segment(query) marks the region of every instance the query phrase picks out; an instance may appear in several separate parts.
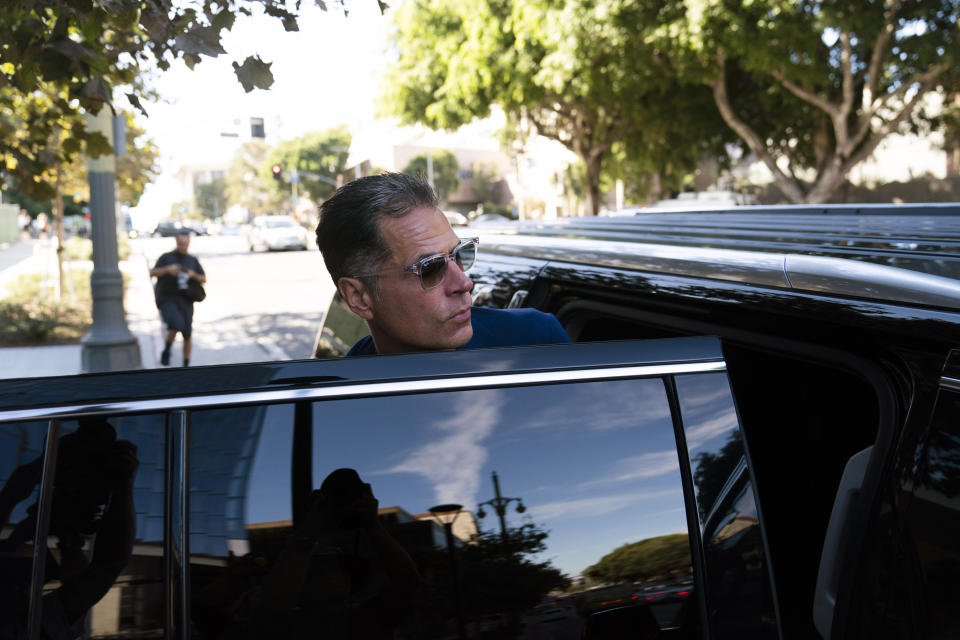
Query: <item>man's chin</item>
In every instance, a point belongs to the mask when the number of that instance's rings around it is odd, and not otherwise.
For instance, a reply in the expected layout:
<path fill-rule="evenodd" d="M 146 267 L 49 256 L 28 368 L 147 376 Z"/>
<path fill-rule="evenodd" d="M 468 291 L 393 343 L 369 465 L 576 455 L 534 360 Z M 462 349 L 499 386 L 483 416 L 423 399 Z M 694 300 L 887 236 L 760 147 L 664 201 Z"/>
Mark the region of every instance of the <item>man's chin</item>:
<path fill-rule="evenodd" d="M 465 327 L 455 333 L 450 339 L 447 346 L 444 348 L 451 349 L 457 349 L 462 347 L 469 342 L 473 335 L 472 325 L 468 322 Z"/>

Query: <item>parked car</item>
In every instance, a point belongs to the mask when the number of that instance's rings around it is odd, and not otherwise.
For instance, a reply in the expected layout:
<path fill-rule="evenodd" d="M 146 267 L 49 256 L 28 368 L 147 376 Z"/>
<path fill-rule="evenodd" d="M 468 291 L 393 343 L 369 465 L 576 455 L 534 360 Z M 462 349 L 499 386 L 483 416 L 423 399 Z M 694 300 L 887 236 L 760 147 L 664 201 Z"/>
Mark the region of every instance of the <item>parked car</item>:
<path fill-rule="evenodd" d="M 618 218 L 576 218 L 513 224 L 509 230 L 480 231 L 480 257 L 471 274 L 475 304 L 497 307 L 529 306 L 556 314 L 575 342 L 719 336 L 744 440 L 706 453 L 690 472 L 703 475 L 706 463 L 726 460 L 703 504 L 687 518 L 704 566 L 693 563 L 701 620 L 721 635 L 781 634 L 785 637 L 932 637 L 960 627 L 960 614 L 949 603 L 960 599 L 960 541 L 941 532 L 960 527 L 955 487 L 960 486 L 960 377 L 960 206 L 950 204 L 909 206 L 743 207 L 721 212 L 645 212 Z M 338 356 L 367 331 L 335 298 L 316 341 L 318 357 Z M 725 567 L 710 579 L 710 565 Z"/>
<path fill-rule="evenodd" d="M 513 219 L 506 216 L 494 213 L 484 213 L 469 220 L 469 226 L 503 225 L 513 222 Z"/>
<path fill-rule="evenodd" d="M 468 219 L 464 214 L 454 211 L 443 211 L 444 214 L 451 226 L 457 227 L 458 226 L 466 226 L 468 223 Z"/>
<path fill-rule="evenodd" d="M 481 257 L 471 272 L 477 305 L 531 306 L 555 313 L 575 344 L 341 359 L 333 356 L 364 331 L 336 302 L 325 316 L 317 360 L 0 381 L 0 480 L 10 515 L 1 542 L 20 551 L 1 557 L 5 610 L 26 620 L 29 601 L 40 605 L 28 625 L 39 635 L 44 603 L 61 592 L 90 594 L 58 565 L 73 551 L 90 548 L 103 598 L 90 596 L 84 627 L 110 637 L 273 637 L 300 623 L 320 635 L 344 620 L 324 618 L 324 576 L 365 598 L 377 561 L 365 532 L 353 528 L 306 536 L 318 524 L 314 490 L 333 468 L 356 468 L 379 502 L 378 521 L 419 567 L 423 583 L 415 599 L 398 592 L 362 611 L 385 617 L 397 638 L 441 638 L 502 613 L 515 633 L 537 602 L 585 580 L 578 607 L 550 629 L 588 638 L 940 638 L 958 629 L 960 438 L 960 290 L 957 278 L 960 217 L 956 207 L 775 208 L 712 214 L 662 214 L 513 225 L 506 232 L 481 232 Z M 633 595 L 668 576 L 692 576 L 692 587 L 667 617 Z M 525 513 L 500 508 L 492 524 L 472 517 L 482 503 L 502 506 L 521 498 Z M 296 551 L 307 553 L 302 581 L 282 580 Z M 61 550 L 29 555 L 35 537 Z M 364 601 L 335 601 L 334 611 L 350 611 Z"/>
<path fill-rule="evenodd" d="M 276 215 L 269 215 L 255 217 L 248 230 L 248 242 L 251 251 L 265 250 L 269 251 L 291 249 L 297 249 L 306 250 L 309 245 L 309 236 L 307 230 L 290 216 Z"/>
<path fill-rule="evenodd" d="M 196 236 L 203 235 L 203 231 L 197 223 L 189 223 L 176 220 L 165 220 L 158 223 L 153 233 L 154 236 L 167 237 L 175 236 L 179 234 L 185 233 Z"/>

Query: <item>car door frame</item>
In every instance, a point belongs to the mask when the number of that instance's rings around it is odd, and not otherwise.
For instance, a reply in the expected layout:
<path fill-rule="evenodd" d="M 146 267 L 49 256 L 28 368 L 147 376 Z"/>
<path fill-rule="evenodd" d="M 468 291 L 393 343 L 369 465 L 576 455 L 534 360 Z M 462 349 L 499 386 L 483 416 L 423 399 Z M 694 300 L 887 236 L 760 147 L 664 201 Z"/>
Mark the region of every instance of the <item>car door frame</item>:
<path fill-rule="evenodd" d="M 661 378 L 667 390 L 680 466 L 693 569 L 701 587 L 696 589 L 704 638 L 709 632 L 704 583 L 708 578 L 703 556 L 691 470 L 673 375 L 727 372 L 719 340 L 710 336 L 658 340 L 562 345 L 315 361 L 205 367 L 182 372 L 179 380 L 168 370 L 86 375 L 0 382 L 0 423 L 48 420 L 44 470 L 38 501 L 39 513 L 36 539 L 46 539 L 56 455 L 54 447 L 62 421 L 89 415 L 106 416 L 165 413 L 164 585 L 173 597 L 165 600 L 163 616 L 166 638 L 188 638 L 190 629 L 189 470 L 190 411 L 202 409 L 292 403 L 303 406 L 308 401 L 375 397 L 483 389 L 635 379 Z M 38 632 L 43 580 L 35 562 L 31 593 L 30 638 Z M 770 587 L 775 588 L 768 563 L 767 570 Z M 139 397 L 124 397 L 137 392 Z"/>

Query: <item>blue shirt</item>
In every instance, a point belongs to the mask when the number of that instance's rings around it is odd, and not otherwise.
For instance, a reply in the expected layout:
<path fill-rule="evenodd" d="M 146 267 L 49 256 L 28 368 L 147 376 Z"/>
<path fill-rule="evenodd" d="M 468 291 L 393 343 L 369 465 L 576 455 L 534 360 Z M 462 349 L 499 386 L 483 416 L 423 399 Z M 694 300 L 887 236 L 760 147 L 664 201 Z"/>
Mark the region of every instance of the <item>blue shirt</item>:
<path fill-rule="evenodd" d="M 570 339 L 554 315 L 529 308 L 511 309 L 494 309 L 483 307 L 471 307 L 472 338 L 461 349 L 474 349 L 494 347 L 524 346 L 542 344 L 570 343 Z M 357 341 L 345 356 L 375 355 L 376 351 L 372 337 L 368 335 Z"/>

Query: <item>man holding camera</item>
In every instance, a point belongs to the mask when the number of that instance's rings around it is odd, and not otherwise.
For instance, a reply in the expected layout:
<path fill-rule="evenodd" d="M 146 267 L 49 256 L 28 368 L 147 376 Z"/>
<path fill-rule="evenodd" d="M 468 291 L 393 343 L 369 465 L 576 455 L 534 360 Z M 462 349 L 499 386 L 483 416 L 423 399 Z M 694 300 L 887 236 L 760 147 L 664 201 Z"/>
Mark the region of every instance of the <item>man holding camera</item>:
<path fill-rule="evenodd" d="M 193 310 L 193 300 L 188 295 L 191 280 L 203 285 L 207 280 L 203 269 L 196 257 L 188 253 L 190 234 L 184 231 L 176 235 L 176 249 L 160 256 L 149 275 L 158 278 L 155 291 L 156 303 L 167 329 L 164 348 L 161 354 L 161 364 L 167 367 L 170 363 L 170 350 L 178 332 L 183 335 L 183 367 L 189 366 L 192 343 L 191 345 Z"/>

